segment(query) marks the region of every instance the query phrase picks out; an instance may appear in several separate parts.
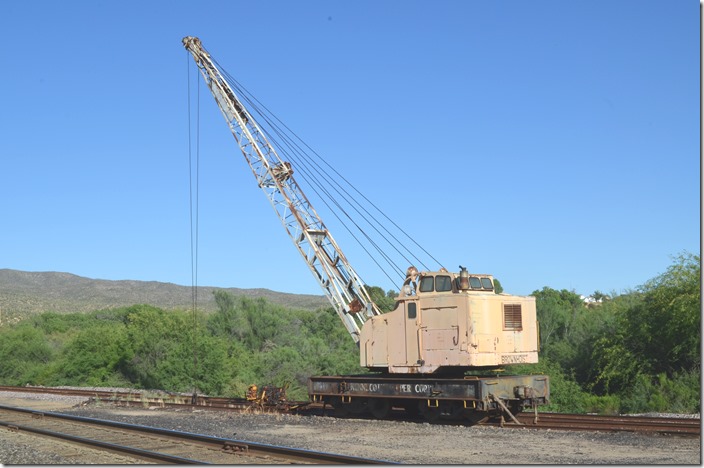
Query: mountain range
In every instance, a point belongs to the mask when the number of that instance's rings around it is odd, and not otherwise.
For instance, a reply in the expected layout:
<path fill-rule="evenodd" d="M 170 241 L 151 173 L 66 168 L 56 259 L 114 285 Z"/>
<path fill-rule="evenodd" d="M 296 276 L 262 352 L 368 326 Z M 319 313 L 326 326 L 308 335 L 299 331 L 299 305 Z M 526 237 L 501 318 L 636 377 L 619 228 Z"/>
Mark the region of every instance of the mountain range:
<path fill-rule="evenodd" d="M 59 313 L 82 312 L 121 307 L 139 304 L 148 304 L 167 310 L 190 310 L 193 306 L 193 287 L 169 283 L 150 281 L 93 279 L 62 272 L 30 272 L 7 269 L 0 269 L 0 324 L 12 321 L 31 315 L 49 311 Z M 291 294 L 260 288 L 255 289 L 221 288 L 200 285 L 197 289 L 198 309 L 207 312 L 216 310 L 214 291 L 223 290 L 235 296 L 262 297 L 271 302 L 289 307 L 315 310 L 330 305 L 324 296 Z"/>

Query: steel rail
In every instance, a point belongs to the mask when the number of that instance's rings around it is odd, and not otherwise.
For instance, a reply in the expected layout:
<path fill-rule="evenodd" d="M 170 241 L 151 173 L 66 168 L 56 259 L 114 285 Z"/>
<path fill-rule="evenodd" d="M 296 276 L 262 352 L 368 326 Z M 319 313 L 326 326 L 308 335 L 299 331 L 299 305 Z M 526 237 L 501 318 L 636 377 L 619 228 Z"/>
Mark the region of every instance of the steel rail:
<path fill-rule="evenodd" d="M 77 443 L 93 445 L 102 449 L 117 451 L 169 463 L 185 464 L 202 463 L 235 464 L 268 463 L 359 464 L 392 464 L 392 462 L 380 460 L 265 444 L 242 440 L 230 439 L 146 426 L 58 413 L 0 405 L 0 425 L 16 431 L 25 431 L 70 440 Z M 110 434 L 99 433 L 99 428 L 119 429 L 121 438 L 127 433 L 138 434 L 141 444 L 149 437 L 156 437 L 155 442 L 163 447 L 159 451 L 132 446 L 101 439 L 100 437 L 110 437 Z M 69 433 L 71 428 L 67 422 L 92 427 L 91 437 Z M 192 458 L 188 458 L 161 450 L 183 450 L 183 445 L 187 446 Z M 41 421 L 53 421 L 61 423 L 60 429 L 48 427 Z M 193 449 L 197 446 L 206 449 L 208 453 L 203 455 L 204 450 L 199 452 Z M 17 415 L 25 416 L 18 420 Z M 14 416 L 6 416 L 9 412 Z"/>
<path fill-rule="evenodd" d="M 26 432 L 59 439 L 79 444 L 137 457 L 144 460 L 152 460 L 163 463 L 178 464 L 206 464 L 205 462 L 167 454 L 137 448 L 78 436 L 56 431 L 48 430 L 26 425 L 12 424 L 4 421 L 0 421 L 0 426 L 4 426 L 14 432 Z"/>
<path fill-rule="evenodd" d="M 44 394 L 51 394 L 67 396 L 75 396 L 91 398 L 97 401 L 108 402 L 130 405 L 140 405 L 151 404 L 165 407 L 169 406 L 176 407 L 195 407 L 209 409 L 221 409 L 242 410 L 255 409 L 273 412 L 283 412 L 294 411 L 311 403 L 306 401 L 290 401 L 277 407 L 272 405 L 259 405 L 255 402 L 242 398 L 215 397 L 174 393 L 155 394 L 149 391 L 131 391 L 125 392 L 115 391 L 78 389 L 47 387 L 26 387 L 0 386 L 0 391 L 23 393 Z"/>
<path fill-rule="evenodd" d="M 516 416 L 522 425 L 505 423 L 504 427 L 516 427 L 544 429 L 558 429 L 588 431 L 654 433 L 669 435 L 699 436 L 701 432 L 701 418 L 652 417 L 646 416 L 619 416 L 580 414 L 538 413 L 537 422 L 533 414 L 520 414 Z"/>
<path fill-rule="evenodd" d="M 94 396 L 107 397 L 115 395 L 118 396 L 127 397 L 132 396 L 137 397 L 141 396 L 144 392 L 135 391 L 125 392 L 98 390 L 77 389 L 52 387 L 30 386 L 0 386 L 0 391 L 13 392 L 36 393 L 41 393 L 62 395 L 79 396 L 91 397 Z"/>

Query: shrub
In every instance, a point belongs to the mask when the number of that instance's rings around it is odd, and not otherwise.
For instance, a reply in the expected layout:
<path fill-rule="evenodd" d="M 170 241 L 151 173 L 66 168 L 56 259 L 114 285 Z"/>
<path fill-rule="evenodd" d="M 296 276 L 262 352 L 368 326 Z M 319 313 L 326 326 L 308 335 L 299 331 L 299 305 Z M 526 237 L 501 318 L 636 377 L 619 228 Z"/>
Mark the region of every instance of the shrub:
<path fill-rule="evenodd" d="M 575 380 L 573 376 L 565 374 L 559 364 L 547 358 L 542 358 L 538 364 L 515 366 L 511 368 L 511 374 L 545 374 L 549 376 L 550 392 L 550 404 L 542 407 L 541 410 L 546 411 L 569 413 L 583 413 L 587 411 L 586 400 L 588 395 Z"/>
<path fill-rule="evenodd" d="M 53 380 L 64 384 L 96 386 L 123 386 L 127 381 L 120 373 L 127 355 L 127 341 L 125 327 L 112 324 L 97 324 L 79 331 L 64 347 L 58 367 L 58 373 Z"/>
<path fill-rule="evenodd" d="M 46 340 L 43 332 L 26 323 L 3 331 L 0 340 L 0 377 L 6 385 L 22 385 L 33 382 L 35 376 L 40 372 L 41 368 L 51 361 L 54 357 L 54 353 Z"/>
<path fill-rule="evenodd" d="M 639 374 L 631 392 L 624 392 L 622 396 L 622 412 L 627 413 L 665 412 L 672 413 L 695 413 L 700 412 L 701 406 L 700 400 L 701 392 L 700 375 L 699 371 L 690 371 L 676 374 L 673 378 L 669 378 L 663 373 L 654 377 L 644 374 Z"/>
<path fill-rule="evenodd" d="M 584 407 L 587 413 L 593 413 L 607 415 L 616 415 L 620 414 L 621 401 L 619 397 L 615 395 L 607 395 L 603 396 L 591 395 L 586 395 L 584 402 Z"/>

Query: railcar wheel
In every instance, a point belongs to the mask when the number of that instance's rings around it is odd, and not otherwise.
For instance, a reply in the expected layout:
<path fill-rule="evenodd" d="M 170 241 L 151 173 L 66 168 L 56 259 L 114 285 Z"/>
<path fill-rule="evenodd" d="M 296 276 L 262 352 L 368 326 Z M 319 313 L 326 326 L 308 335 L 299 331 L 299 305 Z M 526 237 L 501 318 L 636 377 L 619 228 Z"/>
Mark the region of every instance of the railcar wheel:
<path fill-rule="evenodd" d="M 367 408 L 366 403 L 363 398 L 353 398 L 348 401 L 343 401 L 343 398 L 337 398 L 332 404 L 334 411 L 333 413 L 335 417 L 343 418 L 345 417 L 358 415 L 364 413 Z"/>
<path fill-rule="evenodd" d="M 391 408 L 391 406 L 388 399 L 375 398 L 370 400 L 367 405 L 370 412 L 374 418 L 379 419 L 383 419 L 387 417 Z"/>
<path fill-rule="evenodd" d="M 441 415 L 441 411 L 439 407 L 428 407 L 426 400 L 421 400 L 418 405 L 418 409 L 421 416 L 428 422 L 434 422 L 438 421 Z"/>
<path fill-rule="evenodd" d="M 339 418 L 344 418 L 350 415 L 350 411 L 349 410 L 346 406 L 341 403 L 337 403 L 333 408 L 333 416 Z"/>
<path fill-rule="evenodd" d="M 349 403 L 345 404 L 349 412 L 353 415 L 358 415 L 362 413 L 366 410 L 366 406 L 364 401 L 360 398 L 353 398 Z"/>
<path fill-rule="evenodd" d="M 441 415 L 441 413 L 439 409 L 435 408 L 427 408 L 426 410 L 422 411 L 422 415 L 424 419 L 428 422 L 432 423 L 436 422 L 440 419 Z"/>
<path fill-rule="evenodd" d="M 412 400 L 412 401 L 404 403 L 402 406 L 403 406 L 404 410 L 409 417 L 414 418 L 418 417 L 420 412 L 418 403 L 417 402 Z"/>

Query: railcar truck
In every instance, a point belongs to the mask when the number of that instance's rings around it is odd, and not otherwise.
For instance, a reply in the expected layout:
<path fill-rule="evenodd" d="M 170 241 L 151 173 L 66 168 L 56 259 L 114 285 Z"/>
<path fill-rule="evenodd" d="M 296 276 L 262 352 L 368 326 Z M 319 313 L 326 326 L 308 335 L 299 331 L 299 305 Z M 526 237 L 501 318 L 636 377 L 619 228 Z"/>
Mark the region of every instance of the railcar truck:
<path fill-rule="evenodd" d="M 445 417 L 462 417 L 480 419 L 493 413 L 512 417 L 518 411 L 549 403 L 549 378 L 545 375 L 503 375 L 505 365 L 537 363 L 539 342 L 535 298 L 498 293 L 492 275 L 471 273 L 462 265 L 456 273 L 441 268 L 437 271 L 420 271 L 412 266 L 407 269 L 394 310 L 383 314 L 372 300 L 366 288 L 294 178 L 294 169 L 290 162 L 281 160 L 276 150 L 197 37 L 183 37 L 183 45 L 191 54 L 225 119 L 260 188 L 266 195 L 288 234 L 352 338 L 359 346 L 360 366 L 368 371 L 364 374 L 344 376 L 313 376 L 308 379 L 308 392 L 311 400 L 323 402 L 339 413 L 360 414 L 366 412 L 383 419 L 393 407 L 419 413 L 429 420 Z"/>

